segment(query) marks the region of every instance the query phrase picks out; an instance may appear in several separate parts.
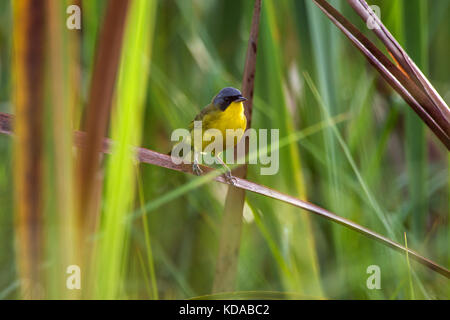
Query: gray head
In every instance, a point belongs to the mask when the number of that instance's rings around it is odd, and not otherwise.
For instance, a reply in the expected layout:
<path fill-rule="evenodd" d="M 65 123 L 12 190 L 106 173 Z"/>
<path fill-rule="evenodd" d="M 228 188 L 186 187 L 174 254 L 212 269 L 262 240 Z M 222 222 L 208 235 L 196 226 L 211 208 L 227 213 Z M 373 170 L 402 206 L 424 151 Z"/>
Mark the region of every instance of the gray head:
<path fill-rule="evenodd" d="M 225 88 L 224 88 L 215 96 L 213 100 L 213 104 L 217 106 L 223 111 L 225 111 L 228 106 L 233 102 L 238 102 L 247 100 L 246 98 L 242 96 L 241 92 L 237 89 L 231 87 L 227 87 Z"/>

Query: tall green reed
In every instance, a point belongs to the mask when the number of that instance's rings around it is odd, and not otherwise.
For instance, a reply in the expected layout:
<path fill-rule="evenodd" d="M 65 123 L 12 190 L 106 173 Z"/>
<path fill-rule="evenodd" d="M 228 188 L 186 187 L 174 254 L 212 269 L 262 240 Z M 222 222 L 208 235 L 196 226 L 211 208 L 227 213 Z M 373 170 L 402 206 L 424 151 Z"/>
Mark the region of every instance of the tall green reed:
<path fill-rule="evenodd" d="M 122 262 L 127 261 L 129 252 L 128 248 L 129 226 L 124 218 L 126 213 L 132 208 L 135 194 L 135 154 L 131 146 L 140 145 L 143 109 L 146 96 L 145 90 L 149 73 L 154 21 L 155 21 L 156 1 L 138 0 L 131 4 L 125 32 L 116 97 L 116 106 L 112 115 L 111 136 L 116 142 L 106 170 L 106 187 L 104 199 L 104 207 L 101 218 L 99 231 L 100 237 L 98 248 L 96 252 L 96 277 L 98 281 L 96 286 L 95 297 L 103 299 L 112 299 L 120 296 L 127 264 Z"/>

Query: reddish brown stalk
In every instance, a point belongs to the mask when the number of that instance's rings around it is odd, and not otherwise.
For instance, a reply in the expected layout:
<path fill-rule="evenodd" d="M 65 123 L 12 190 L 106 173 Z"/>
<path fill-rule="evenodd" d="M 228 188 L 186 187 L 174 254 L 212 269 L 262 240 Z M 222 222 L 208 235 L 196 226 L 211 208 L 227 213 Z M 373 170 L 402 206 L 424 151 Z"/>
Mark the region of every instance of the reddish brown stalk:
<path fill-rule="evenodd" d="M 406 75 L 394 64 L 369 40 L 352 24 L 325 0 L 313 0 L 316 4 L 339 29 L 345 34 L 382 76 L 402 97 L 422 119 L 449 150 L 450 148 L 450 124 L 447 118 L 435 105 L 429 95 L 425 92 L 410 78 L 414 77 L 409 73 Z"/>
<path fill-rule="evenodd" d="M 43 159 L 44 137 L 43 123 L 44 107 L 44 93 L 45 25 L 45 7 L 40 0 L 25 0 L 14 3 L 14 74 L 13 91 L 14 107 L 16 115 L 16 136 L 14 146 L 14 182 L 17 259 L 19 275 L 22 280 L 22 294 L 25 299 L 39 299 L 44 297 L 42 273 L 43 239 Z"/>
<path fill-rule="evenodd" d="M 77 202 L 78 207 L 78 212 L 84 224 L 84 229 L 87 235 L 94 230 L 97 217 L 97 212 L 98 198 L 100 195 L 99 188 L 99 167 L 102 144 L 107 129 L 118 69 L 126 18 L 129 5 L 129 0 L 109 0 L 106 15 L 99 38 L 99 43 L 94 66 L 88 103 L 86 111 L 85 128 L 87 136 L 87 142 L 86 147 L 81 150 L 80 161 L 78 168 L 78 193 L 79 199 Z"/>
<path fill-rule="evenodd" d="M 418 253 L 412 250 L 352 221 L 339 216 L 311 203 L 299 199 L 269 188 L 235 176 L 235 182 L 234 187 L 239 188 L 290 204 L 322 217 L 328 220 L 360 233 L 362 235 L 379 242 L 402 253 L 408 252 L 411 258 L 432 270 L 450 279 L 450 270 L 422 256 Z M 147 149 L 143 148 L 137 148 L 138 161 L 168 169 L 186 173 L 193 174 L 191 165 L 185 164 L 178 165 L 173 163 L 170 156 Z M 0 113 L 0 133 L 11 135 L 12 121 L 13 117 L 11 115 Z M 86 144 L 86 133 L 77 131 L 74 137 L 76 147 L 84 148 Z M 102 149 L 102 153 L 110 153 L 111 146 L 114 142 L 109 139 L 104 139 Z M 223 176 L 216 176 L 214 180 L 225 184 L 229 184 L 228 180 Z M 202 169 L 206 174 L 214 170 L 213 168 L 202 166 Z"/>
<path fill-rule="evenodd" d="M 219 246 L 218 256 L 216 265 L 214 282 L 213 287 L 213 292 L 220 292 L 233 291 L 236 277 L 240 243 L 242 226 L 242 218 L 245 200 L 245 190 L 240 188 L 229 187 L 225 202 Z M 256 58 L 259 26 L 261 7 L 261 0 L 255 0 L 251 29 L 248 43 L 246 60 L 244 69 L 242 95 L 248 99 L 245 103 L 245 112 L 247 120 L 247 129 L 251 127 L 251 122 L 255 74 L 256 68 Z M 247 174 L 247 166 L 246 164 L 234 170 L 234 175 L 244 179 Z M 245 154 L 248 155 L 248 138 L 244 138 L 240 143 L 245 143 Z"/>

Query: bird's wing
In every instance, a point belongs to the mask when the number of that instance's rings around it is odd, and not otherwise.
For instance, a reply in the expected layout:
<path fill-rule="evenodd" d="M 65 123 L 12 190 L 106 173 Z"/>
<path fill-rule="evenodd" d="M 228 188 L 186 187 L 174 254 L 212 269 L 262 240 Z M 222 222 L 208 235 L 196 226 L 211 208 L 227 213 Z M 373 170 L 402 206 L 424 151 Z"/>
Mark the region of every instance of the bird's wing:
<path fill-rule="evenodd" d="M 202 121 L 206 120 L 205 117 L 207 114 L 210 121 L 211 116 L 213 118 L 218 115 L 221 110 L 213 104 L 211 103 L 202 109 L 196 116 L 193 121 L 191 121 L 188 128 L 190 129 L 188 130 L 192 130 L 194 126 L 194 121 Z"/>

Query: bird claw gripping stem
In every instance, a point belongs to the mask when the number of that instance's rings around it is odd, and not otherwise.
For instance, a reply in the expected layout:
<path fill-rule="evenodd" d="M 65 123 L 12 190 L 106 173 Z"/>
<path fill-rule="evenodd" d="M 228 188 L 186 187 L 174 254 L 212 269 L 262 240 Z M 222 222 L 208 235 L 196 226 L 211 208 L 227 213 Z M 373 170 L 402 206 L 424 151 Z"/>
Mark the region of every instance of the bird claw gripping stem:
<path fill-rule="evenodd" d="M 193 173 L 198 176 L 199 176 L 203 174 L 203 171 L 197 163 L 193 163 L 192 168 Z"/>
<path fill-rule="evenodd" d="M 225 179 L 228 183 L 232 185 L 236 185 L 237 181 L 237 180 L 231 173 L 231 171 L 226 171 L 224 175 Z"/>

